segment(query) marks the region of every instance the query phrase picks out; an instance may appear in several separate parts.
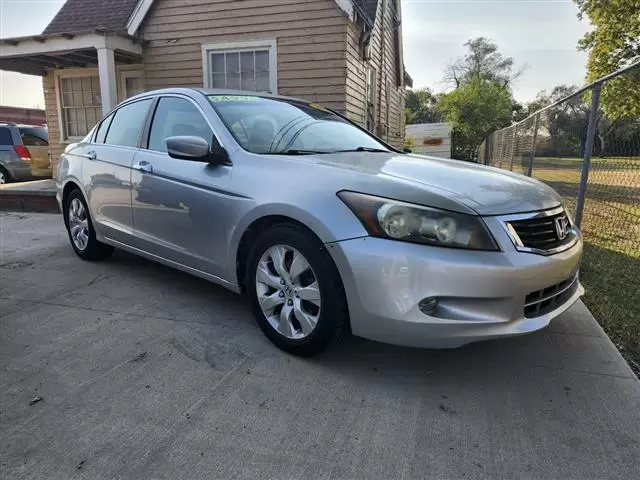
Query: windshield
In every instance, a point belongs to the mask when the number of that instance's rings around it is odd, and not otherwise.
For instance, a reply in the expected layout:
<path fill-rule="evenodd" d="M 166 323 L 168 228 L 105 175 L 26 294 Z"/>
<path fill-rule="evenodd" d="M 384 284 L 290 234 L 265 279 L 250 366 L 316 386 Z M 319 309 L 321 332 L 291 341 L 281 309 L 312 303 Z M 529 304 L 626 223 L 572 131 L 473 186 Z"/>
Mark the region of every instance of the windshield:
<path fill-rule="evenodd" d="M 341 151 L 355 151 L 359 150 L 388 151 L 386 146 L 333 113 L 317 105 L 276 98 L 267 98 L 249 95 L 209 95 L 208 99 L 226 126 L 243 149 L 253 153 L 274 154 L 334 153 Z"/>

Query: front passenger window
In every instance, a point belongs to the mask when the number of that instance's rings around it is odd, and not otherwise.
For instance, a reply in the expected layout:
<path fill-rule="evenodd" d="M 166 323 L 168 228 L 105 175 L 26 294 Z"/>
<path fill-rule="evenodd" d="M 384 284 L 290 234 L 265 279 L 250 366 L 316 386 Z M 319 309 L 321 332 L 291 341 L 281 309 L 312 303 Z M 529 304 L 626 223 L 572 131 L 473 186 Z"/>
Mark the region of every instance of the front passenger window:
<path fill-rule="evenodd" d="M 186 99 L 174 97 L 163 97 L 159 101 L 154 115 L 150 132 L 149 143 L 149 149 L 154 151 L 165 152 L 167 151 L 165 139 L 172 136 L 196 136 L 204 138 L 207 142 L 211 142 L 213 138 L 213 132 L 207 123 L 201 112 L 197 109 L 195 105 Z"/>
<path fill-rule="evenodd" d="M 120 146 L 137 147 L 139 135 L 143 127 L 152 99 L 144 99 L 124 106 L 117 110 L 113 119 L 108 129 L 106 136 L 105 143 Z"/>

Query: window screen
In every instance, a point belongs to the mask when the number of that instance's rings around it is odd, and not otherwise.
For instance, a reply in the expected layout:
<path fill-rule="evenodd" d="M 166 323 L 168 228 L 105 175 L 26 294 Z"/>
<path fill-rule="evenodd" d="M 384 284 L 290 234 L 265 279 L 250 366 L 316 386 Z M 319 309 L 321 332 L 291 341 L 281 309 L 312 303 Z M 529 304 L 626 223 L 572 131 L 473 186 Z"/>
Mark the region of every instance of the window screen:
<path fill-rule="evenodd" d="M 222 88 L 251 91 L 272 92 L 272 87 L 270 83 L 270 49 L 253 49 L 239 51 L 209 52 L 209 87 L 214 88 Z"/>
<path fill-rule="evenodd" d="M 82 77 L 78 76 L 65 78 L 60 78 L 61 105 L 62 111 L 64 133 L 66 137 L 82 137 L 86 135 L 101 117 L 101 98 L 99 81 L 99 77 L 97 76 L 86 76 Z"/>

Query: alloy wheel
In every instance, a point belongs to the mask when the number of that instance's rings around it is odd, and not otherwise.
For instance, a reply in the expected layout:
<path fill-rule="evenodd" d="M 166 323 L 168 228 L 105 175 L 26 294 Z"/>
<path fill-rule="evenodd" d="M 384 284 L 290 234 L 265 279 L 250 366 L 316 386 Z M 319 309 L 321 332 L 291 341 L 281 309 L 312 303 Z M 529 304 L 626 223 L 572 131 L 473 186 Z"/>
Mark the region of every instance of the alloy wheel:
<path fill-rule="evenodd" d="M 68 215 L 69 230 L 71 235 L 72 240 L 77 249 L 81 251 L 85 250 L 87 246 L 89 238 L 89 228 L 86 210 L 82 202 L 77 198 L 73 198 L 69 204 Z"/>
<path fill-rule="evenodd" d="M 291 339 L 302 339 L 310 335 L 316 327 L 321 311 L 321 301 L 319 285 L 315 274 L 308 261 L 298 250 L 286 245 L 274 245 L 267 249 L 260 258 L 256 271 L 255 279 L 258 302 L 263 314 L 273 329 L 285 337 Z"/>
<path fill-rule="evenodd" d="M 5 184 L 7 181 L 5 174 L 0 169 L 0 184 Z"/>

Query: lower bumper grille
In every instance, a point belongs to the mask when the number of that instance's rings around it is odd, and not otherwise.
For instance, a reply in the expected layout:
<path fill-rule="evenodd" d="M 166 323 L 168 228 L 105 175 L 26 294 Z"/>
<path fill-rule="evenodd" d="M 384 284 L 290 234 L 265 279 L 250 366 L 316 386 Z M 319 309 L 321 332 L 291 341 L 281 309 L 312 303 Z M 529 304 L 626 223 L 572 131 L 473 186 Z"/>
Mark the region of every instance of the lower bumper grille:
<path fill-rule="evenodd" d="M 525 306 L 524 313 L 526 318 L 533 318 L 544 315 L 554 310 L 564 304 L 571 298 L 578 288 L 578 275 L 574 274 L 572 277 L 557 284 L 546 288 L 529 293 L 525 299 Z"/>

